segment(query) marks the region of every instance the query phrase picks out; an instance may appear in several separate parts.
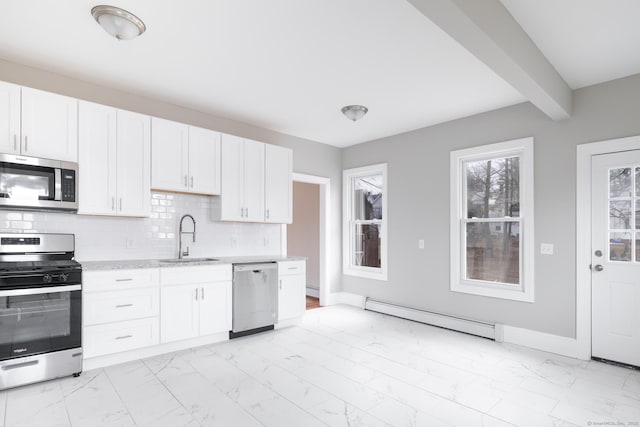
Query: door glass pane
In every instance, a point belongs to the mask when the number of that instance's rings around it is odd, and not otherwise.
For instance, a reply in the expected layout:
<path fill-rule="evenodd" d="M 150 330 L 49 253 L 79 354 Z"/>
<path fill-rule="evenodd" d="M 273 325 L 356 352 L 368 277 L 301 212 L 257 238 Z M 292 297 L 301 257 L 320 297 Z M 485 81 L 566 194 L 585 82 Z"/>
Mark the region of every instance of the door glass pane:
<path fill-rule="evenodd" d="M 615 261 L 631 261 L 631 233 L 621 232 L 614 232 L 610 234 L 610 260 Z"/>
<path fill-rule="evenodd" d="M 510 157 L 465 163 L 467 194 L 467 218 L 499 218 L 507 216 L 514 217 L 519 217 L 519 157 Z"/>
<path fill-rule="evenodd" d="M 614 229 L 631 229 L 631 210 L 632 202 L 629 200 L 617 200 L 615 201 L 610 201 L 609 206 L 609 228 Z"/>
<path fill-rule="evenodd" d="M 636 167 L 635 170 L 635 186 L 636 186 L 635 190 L 636 196 L 640 197 L 640 167 Z"/>
<path fill-rule="evenodd" d="M 382 174 L 377 174 L 369 176 L 353 178 L 352 182 L 353 194 L 353 219 L 358 220 L 365 220 L 382 219 L 382 196 L 383 178 Z"/>
<path fill-rule="evenodd" d="M 631 168 L 617 168 L 609 170 L 609 180 L 610 178 L 609 193 L 611 198 L 618 197 L 628 197 L 632 196 L 632 185 Z"/>
<path fill-rule="evenodd" d="M 636 234 L 636 262 L 640 262 L 640 234 Z"/>
<path fill-rule="evenodd" d="M 466 233 L 466 255 L 467 265 L 466 278 L 469 279 L 518 285 L 520 274 L 519 270 L 520 262 L 519 256 L 520 226 L 519 222 L 492 222 L 490 223 L 468 223 Z"/>
<path fill-rule="evenodd" d="M 355 235 L 354 238 L 353 265 L 360 266 L 380 268 L 381 267 L 380 236 L 380 230 L 381 224 L 355 224 L 354 231 Z"/>
<path fill-rule="evenodd" d="M 640 229 L 640 200 L 636 200 L 635 209 L 635 227 L 636 229 Z"/>

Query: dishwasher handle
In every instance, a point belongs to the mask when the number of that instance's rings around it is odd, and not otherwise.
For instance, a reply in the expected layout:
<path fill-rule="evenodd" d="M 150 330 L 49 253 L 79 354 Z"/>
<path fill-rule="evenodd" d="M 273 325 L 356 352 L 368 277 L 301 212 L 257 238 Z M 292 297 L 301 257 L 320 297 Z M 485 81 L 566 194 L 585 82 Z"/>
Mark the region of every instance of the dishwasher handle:
<path fill-rule="evenodd" d="M 234 265 L 233 268 L 234 273 L 237 272 L 246 272 L 261 273 L 266 270 L 277 270 L 277 263 L 257 263 L 255 264 L 242 264 Z"/>

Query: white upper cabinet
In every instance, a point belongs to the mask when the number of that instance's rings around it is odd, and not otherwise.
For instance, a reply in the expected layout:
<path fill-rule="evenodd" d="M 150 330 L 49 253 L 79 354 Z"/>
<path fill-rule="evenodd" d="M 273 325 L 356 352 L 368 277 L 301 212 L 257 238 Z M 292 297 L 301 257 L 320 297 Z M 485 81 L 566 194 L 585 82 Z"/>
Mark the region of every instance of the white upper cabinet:
<path fill-rule="evenodd" d="M 145 217 L 150 214 L 150 117 L 143 115 L 87 102 L 81 101 L 79 109 L 79 167 L 82 178 L 79 182 L 79 214 L 110 215 Z"/>
<path fill-rule="evenodd" d="M 272 223 L 292 223 L 292 150 L 285 148 L 267 144 L 265 150 L 265 221 Z"/>
<path fill-rule="evenodd" d="M 150 213 L 150 185 L 151 145 L 150 118 L 144 115 L 122 110 L 117 111 L 117 194 L 118 202 L 117 215 L 147 217 Z"/>
<path fill-rule="evenodd" d="M 188 162 L 189 176 L 189 191 L 194 193 L 215 195 L 220 194 L 220 133 L 206 129 L 189 126 Z"/>
<path fill-rule="evenodd" d="M 78 101 L 72 98 L 38 90 L 22 87 L 22 113 L 21 154 L 28 156 L 77 162 L 78 156 Z"/>
<path fill-rule="evenodd" d="M 264 222 L 264 149 L 265 144 L 231 135 L 223 134 L 221 141 L 222 172 L 221 181 L 221 196 L 212 205 L 213 218 L 219 220 L 249 222 Z"/>
<path fill-rule="evenodd" d="M 20 86 L 15 85 L 8 83 L 0 82 L 0 152 L 5 153 L 20 154 L 21 135 L 20 126 Z"/>
<path fill-rule="evenodd" d="M 78 124 L 77 119 L 78 103 L 76 99 L 34 89 L 22 87 L 0 81 L 0 152 L 51 159 L 77 162 L 78 154 Z"/>
<path fill-rule="evenodd" d="M 152 118 L 152 188 L 160 190 L 216 195 L 220 193 L 220 133 L 163 119 Z"/>

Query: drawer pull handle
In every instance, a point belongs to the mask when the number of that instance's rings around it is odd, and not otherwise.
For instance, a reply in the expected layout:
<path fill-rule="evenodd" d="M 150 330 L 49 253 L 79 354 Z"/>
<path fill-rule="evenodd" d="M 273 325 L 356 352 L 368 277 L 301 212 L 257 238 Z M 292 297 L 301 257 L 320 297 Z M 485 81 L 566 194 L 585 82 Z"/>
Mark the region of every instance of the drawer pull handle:
<path fill-rule="evenodd" d="M 299 268 L 297 267 L 288 267 L 288 270 L 296 270 Z"/>
<path fill-rule="evenodd" d="M 20 368 L 27 367 L 36 365 L 40 362 L 37 360 L 33 360 L 31 361 L 2 366 L 1 370 L 6 371 Z"/>
<path fill-rule="evenodd" d="M 118 308 L 122 308 L 131 307 L 134 305 L 131 303 L 127 304 L 123 304 L 117 305 L 114 307 Z"/>
<path fill-rule="evenodd" d="M 131 281 L 134 279 L 130 278 L 125 278 L 121 279 L 117 279 L 114 281 L 119 282 L 124 282 Z"/>
<path fill-rule="evenodd" d="M 121 336 L 114 338 L 117 340 L 119 340 L 131 338 L 134 336 L 132 335 L 123 335 L 125 336 Z"/>

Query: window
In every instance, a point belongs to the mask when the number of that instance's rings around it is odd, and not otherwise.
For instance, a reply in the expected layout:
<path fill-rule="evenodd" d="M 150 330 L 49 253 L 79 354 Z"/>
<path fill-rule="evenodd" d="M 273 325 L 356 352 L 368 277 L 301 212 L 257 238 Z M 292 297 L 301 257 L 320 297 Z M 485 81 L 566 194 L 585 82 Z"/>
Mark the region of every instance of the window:
<path fill-rule="evenodd" d="M 370 166 L 346 170 L 343 173 L 343 269 L 345 274 L 381 280 L 387 280 L 386 260 L 387 248 L 386 242 L 387 216 L 386 202 L 387 196 L 387 164 L 379 164 Z"/>
<path fill-rule="evenodd" d="M 533 137 L 451 152 L 451 221 L 450 225 L 451 241 L 451 291 L 522 301 L 534 302 L 533 265 L 534 246 L 533 223 Z"/>

